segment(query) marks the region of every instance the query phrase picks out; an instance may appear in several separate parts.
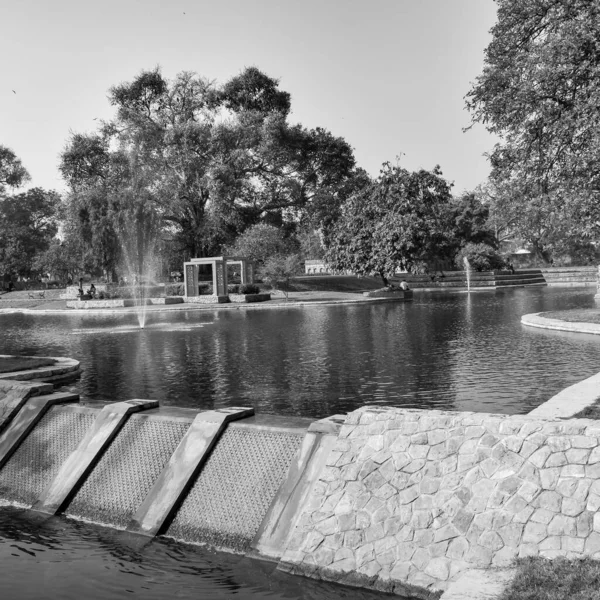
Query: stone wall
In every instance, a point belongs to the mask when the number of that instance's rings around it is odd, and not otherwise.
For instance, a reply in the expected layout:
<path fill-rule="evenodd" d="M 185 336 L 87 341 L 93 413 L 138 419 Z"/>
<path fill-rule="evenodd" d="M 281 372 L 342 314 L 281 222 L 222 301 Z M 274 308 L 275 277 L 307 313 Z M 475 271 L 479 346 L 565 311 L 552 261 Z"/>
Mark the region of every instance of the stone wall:
<path fill-rule="evenodd" d="M 600 468 L 600 422 L 590 420 L 546 421 L 532 417 L 366 407 L 349 414 L 317 482 L 302 510 L 279 567 L 292 572 L 427 598 L 436 596 L 467 569 L 507 566 L 516 557 L 537 555 L 600 558 Z"/>

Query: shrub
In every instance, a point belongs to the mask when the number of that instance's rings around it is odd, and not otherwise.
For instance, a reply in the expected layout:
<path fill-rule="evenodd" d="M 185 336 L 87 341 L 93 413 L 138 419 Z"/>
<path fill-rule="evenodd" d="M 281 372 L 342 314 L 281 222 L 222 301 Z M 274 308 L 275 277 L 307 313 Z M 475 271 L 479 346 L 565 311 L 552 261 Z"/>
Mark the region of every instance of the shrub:
<path fill-rule="evenodd" d="M 239 286 L 239 293 L 242 294 L 258 294 L 260 291 L 258 285 L 254 284 L 244 284 Z"/>
<path fill-rule="evenodd" d="M 200 283 L 199 286 L 199 294 L 202 295 L 213 295 L 213 288 L 211 283 Z"/>
<path fill-rule="evenodd" d="M 184 283 L 172 283 L 165 285 L 165 296 L 184 296 Z"/>
<path fill-rule="evenodd" d="M 235 294 L 242 293 L 238 290 L 240 290 L 240 285 L 238 284 L 229 284 L 228 287 L 228 293 L 231 294 Z"/>
<path fill-rule="evenodd" d="M 466 257 L 472 269 L 476 271 L 487 271 L 503 269 L 506 265 L 505 261 L 493 247 L 484 243 L 468 243 L 456 254 L 455 263 L 460 269 L 464 269 L 464 258 Z"/>

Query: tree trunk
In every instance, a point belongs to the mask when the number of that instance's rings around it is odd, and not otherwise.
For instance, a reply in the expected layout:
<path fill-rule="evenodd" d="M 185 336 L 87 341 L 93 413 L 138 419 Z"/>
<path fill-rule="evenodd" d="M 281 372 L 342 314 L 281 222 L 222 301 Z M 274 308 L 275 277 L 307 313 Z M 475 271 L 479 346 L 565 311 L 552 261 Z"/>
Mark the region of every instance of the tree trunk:
<path fill-rule="evenodd" d="M 383 282 L 384 286 L 388 287 L 388 278 L 384 275 L 383 271 L 380 271 L 379 274 Z"/>

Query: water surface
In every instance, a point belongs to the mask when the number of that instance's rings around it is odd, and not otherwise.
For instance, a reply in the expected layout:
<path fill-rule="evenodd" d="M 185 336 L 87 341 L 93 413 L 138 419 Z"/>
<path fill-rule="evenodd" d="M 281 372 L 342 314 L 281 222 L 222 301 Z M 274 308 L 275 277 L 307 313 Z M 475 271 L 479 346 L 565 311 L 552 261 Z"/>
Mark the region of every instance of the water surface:
<path fill-rule="evenodd" d="M 133 314 L 113 315 L 0 315 L 0 353 L 69 356 L 81 361 L 84 372 L 76 388 L 85 399 L 120 400 L 131 398 L 159 399 L 164 404 L 202 408 L 252 404 L 259 412 L 317 417 L 348 411 L 366 404 L 524 414 L 567 386 L 600 371 L 600 337 L 547 331 L 521 326 L 520 317 L 529 312 L 594 307 L 594 288 L 521 288 L 509 290 L 465 294 L 415 293 L 414 302 L 377 304 L 298 307 L 271 309 L 187 311 L 149 314 L 147 327 L 141 331 Z"/>
<path fill-rule="evenodd" d="M 0 562 L 2 569 L 0 580 L 0 598 L 8 600 L 122 600 L 126 598 L 145 600 L 234 600 L 382 600 L 389 596 L 288 575 L 275 570 L 275 564 L 177 543 L 164 538 L 149 539 L 63 518 L 49 517 L 10 507 L 0 507 Z"/>

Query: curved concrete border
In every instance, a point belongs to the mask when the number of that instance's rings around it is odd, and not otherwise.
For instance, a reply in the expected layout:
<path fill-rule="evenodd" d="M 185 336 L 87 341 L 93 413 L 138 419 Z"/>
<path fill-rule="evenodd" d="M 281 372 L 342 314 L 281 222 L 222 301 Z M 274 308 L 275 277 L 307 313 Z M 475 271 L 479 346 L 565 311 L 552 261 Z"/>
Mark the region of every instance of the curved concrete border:
<path fill-rule="evenodd" d="M 32 381 L 52 383 L 54 382 L 59 383 L 65 380 L 69 380 L 80 374 L 80 362 L 71 358 L 59 357 L 34 357 L 53 360 L 54 364 L 36 368 L 5 373 L 0 374 L 0 381 L 5 380 L 16 381 L 20 382 L 27 381 Z M 13 355 L 0 355 L 0 358 L 12 356 Z"/>
<path fill-rule="evenodd" d="M 571 418 L 586 408 L 596 403 L 600 398 L 600 372 L 586 379 L 570 386 L 560 392 L 541 405 L 531 411 L 528 415 L 534 416 L 538 418 L 549 419 L 566 419 Z"/>
<path fill-rule="evenodd" d="M 324 305 L 349 305 L 383 303 L 402 303 L 411 300 L 411 298 L 364 298 L 359 299 L 323 300 L 292 300 L 275 304 L 257 303 L 199 304 L 154 305 L 145 307 L 145 313 L 196 310 L 246 310 L 279 309 Z M 42 309 L 18 308 L 0 308 L 0 315 L 17 313 L 38 315 L 42 314 L 95 315 L 136 314 L 136 307 L 126 307 L 115 309 L 110 308 L 81 310 L 69 309 Z"/>
<path fill-rule="evenodd" d="M 539 328 L 577 333 L 584 333 L 600 335 L 600 324 L 596 324 L 583 322 L 570 322 L 549 318 L 542 316 L 544 313 L 525 314 L 521 318 L 521 323 L 527 326 Z"/>

